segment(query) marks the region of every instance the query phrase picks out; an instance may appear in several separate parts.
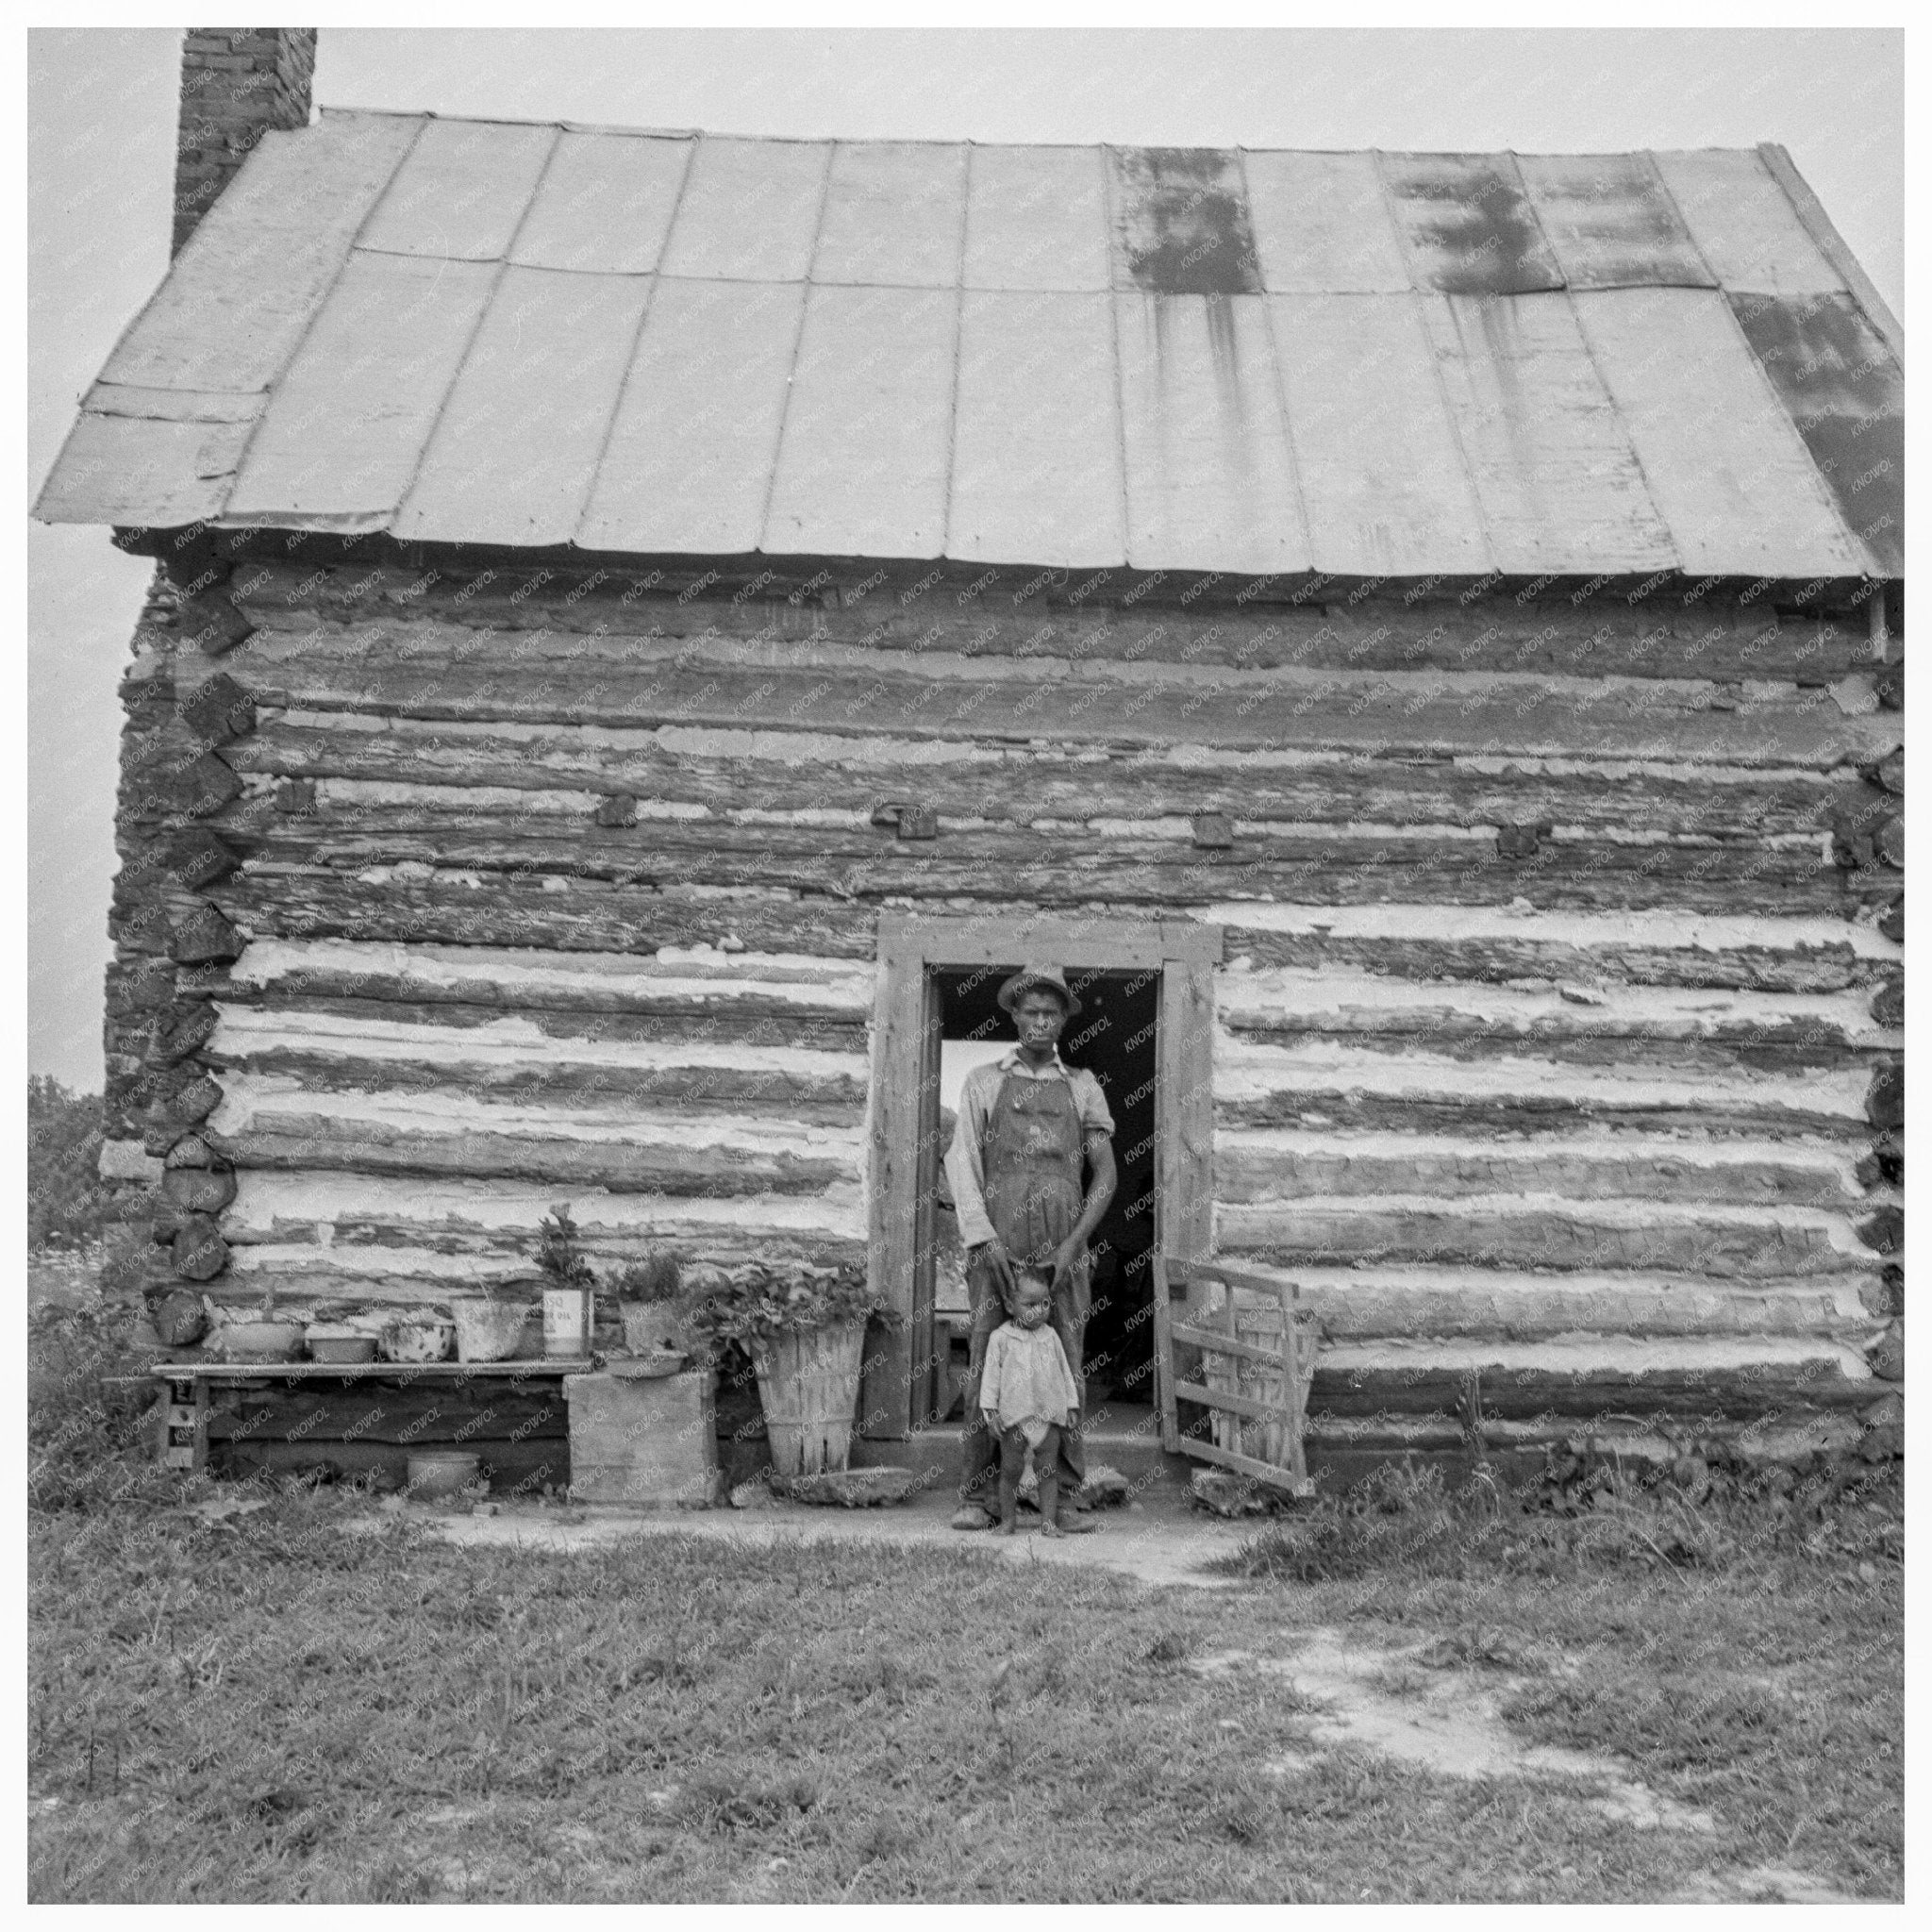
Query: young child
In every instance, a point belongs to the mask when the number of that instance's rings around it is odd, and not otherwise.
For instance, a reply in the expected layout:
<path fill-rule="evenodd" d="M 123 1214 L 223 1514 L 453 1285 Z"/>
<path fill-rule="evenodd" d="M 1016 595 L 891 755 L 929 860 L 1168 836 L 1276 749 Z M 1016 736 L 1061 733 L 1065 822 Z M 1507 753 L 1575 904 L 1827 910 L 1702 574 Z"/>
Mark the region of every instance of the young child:
<path fill-rule="evenodd" d="M 1079 1398 L 1058 1334 L 1049 1324 L 1052 1292 L 1046 1276 L 1022 1268 L 1007 1320 L 990 1337 L 979 1398 L 989 1426 L 1001 1441 L 1000 1530 L 1008 1535 L 1016 1533 L 1018 1491 L 1027 1449 L 1033 1452 L 1043 1536 L 1065 1535 L 1059 1523 L 1058 1470 L 1060 1428 L 1073 1419 Z"/>

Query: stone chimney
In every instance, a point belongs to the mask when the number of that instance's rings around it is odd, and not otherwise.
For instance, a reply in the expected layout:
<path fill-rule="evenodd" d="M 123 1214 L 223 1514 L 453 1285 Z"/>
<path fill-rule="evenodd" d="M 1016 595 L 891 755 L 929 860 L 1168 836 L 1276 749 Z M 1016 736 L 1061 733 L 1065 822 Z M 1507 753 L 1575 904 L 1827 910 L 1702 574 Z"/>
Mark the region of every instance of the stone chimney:
<path fill-rule="evenodd" d="M 174 208 L 173 253 L 177 253 L 265 130 L 303 128 L 309 121 L 316 33 L 314 28 L 189 28 L 184 39 Z"/>

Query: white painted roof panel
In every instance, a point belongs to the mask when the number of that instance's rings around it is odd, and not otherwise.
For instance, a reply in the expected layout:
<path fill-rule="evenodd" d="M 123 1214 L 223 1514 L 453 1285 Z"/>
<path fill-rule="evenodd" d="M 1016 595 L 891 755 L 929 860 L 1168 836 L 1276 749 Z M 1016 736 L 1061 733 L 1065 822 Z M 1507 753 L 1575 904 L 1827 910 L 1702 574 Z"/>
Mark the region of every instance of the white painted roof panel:
<path fill-rule="evenodd" d="M 756 551 L 760 541 L 806 292 L 803 283 L 724 281 L 660 276 L 657 282 L 575 541 L 587 548 L 616 552 L 739 554 Z"/>
<path fill-rule="evenodd" d="M 1126 561 L 1126 536 L 1118 392 L 1110 298 L 1103 293 L 967 291 L 963 298 L 946 555 L 967 561 L 1095 568 Z"/>
<path fill-rule="evenodd" d="M 509 259 L 518 265 L 591 273 L 641 275 L 657 270 L 696 142 L 691 139 L 669 139 L 567 131 L 561 137 L 510 248 Z"/>
<path fill-rule="evenodd" d="M 943 547 L 959 298 L 955 289 L 813 286 L 808 291 L 768 512 L 758 548 L 775 554 L 933 558 Z"/>
<path fill-rule="evenodd" d="M 541 545 L 570 542 L 575 535 L 632 357 L 651 287 L 646 276 L 573 273 L 515 266 L 505 268 L 425 450 L 419 472 L 393 526 L 397 536 L 410 540 Z"/>
<path fill-rule="evenodd" d="M 955 289 L 958 286 L 967 151 L 959 145 L 844 142 L 835 145 L 810 274 L 813 282 Z"/>
<path fill-rule="evenodd" d="M 1753 150 L 1706 149 L 1655 153 L 1654 161 L 1689 233 L 1721 286 L 1730 292 L 1784 295 L 1822 294 L 1841 291 L 1845 283 L 1806 229 L 1793 206 L 1758 155 Z"/>

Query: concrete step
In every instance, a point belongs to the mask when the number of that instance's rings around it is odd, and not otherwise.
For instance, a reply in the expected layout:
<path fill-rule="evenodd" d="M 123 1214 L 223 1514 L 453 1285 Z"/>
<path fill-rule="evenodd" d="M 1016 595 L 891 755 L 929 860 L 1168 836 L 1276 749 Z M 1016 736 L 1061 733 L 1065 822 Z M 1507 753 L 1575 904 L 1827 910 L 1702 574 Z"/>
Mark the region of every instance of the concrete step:
<path fill-rule="evenodd" d="M 1168 1454 L 1161 1449 L 1158 1415 L 1143 1407 L 1114 1405 L 1096 1409 L 1085 1432 L 1087 1464 L 1090 1470 L 1105 1465 L 1117 1471 L 1139 1494 L 1184 1491 L 1193 1469 L 1200 1465 L 1183 1456 Z M 893 1466 L 913 1469 L 935 1488 L 958 1485 L 961 1467 L 964 1429 L 959 1423 L 930 1425 L 903 1440 L 861 1440 L 854 1444 L 852 1461 L 859 1467 Z"/>

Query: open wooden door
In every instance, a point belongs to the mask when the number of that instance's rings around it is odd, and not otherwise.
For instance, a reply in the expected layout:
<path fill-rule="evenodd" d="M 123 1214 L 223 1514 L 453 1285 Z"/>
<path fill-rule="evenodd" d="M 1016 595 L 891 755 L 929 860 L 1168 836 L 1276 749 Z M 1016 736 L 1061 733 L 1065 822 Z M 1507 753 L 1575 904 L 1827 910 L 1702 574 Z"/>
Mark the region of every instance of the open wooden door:
<path fill-rule="evenodd" d="M 860 1435 L 893 1441 L 924 1427 L 931 1418 L 934 1394 L 934 1257 L 935 1182 L 943 1150 L 939 1146 L 940 1017 L 929 961 L 916 942 L 908 944 L 894 925 L 882 936 L 873 1059 L 869 1272 L 871 1282 L 902 1319 L 896 1330 L 869 1334 L 860 1397 Z"/>
<path fill-rule="evenodd" d="M 1298 1284 L 1210 1260 L 1159 1256 L 1153 1265 L 1163 1446 L 1303 1496 L 1313 1493 L 1303 1452 L 1307 1402 L 1319 1341 L 1312 1320 L 1300 1306 Z M 1208 1417 L 1184 1434 L 1178 1425 L 1177 1403 L 1181 1398 L 1207 1407 Z M 1199 1380 L 1177 1374 L 1176 1356 L 1180 1349 L 1201 1351 L 1202 1373 Z"/>

